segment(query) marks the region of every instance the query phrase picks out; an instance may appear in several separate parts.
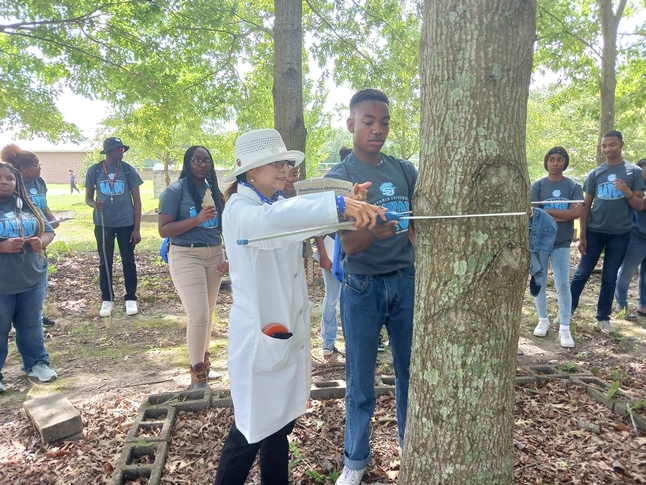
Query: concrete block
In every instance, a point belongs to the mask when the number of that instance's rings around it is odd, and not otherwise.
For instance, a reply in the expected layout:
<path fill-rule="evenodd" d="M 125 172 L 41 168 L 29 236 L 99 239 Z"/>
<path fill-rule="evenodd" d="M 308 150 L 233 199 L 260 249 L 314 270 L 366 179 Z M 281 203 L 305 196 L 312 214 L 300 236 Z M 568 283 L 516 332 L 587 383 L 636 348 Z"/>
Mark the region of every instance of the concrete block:
<path fill-rule="evenodd" d="M 150 395 L 143 406 L 157 406 L 161 405 L 168 406 L 172 406 L 181 411 L 198 411 L 210 406 L 211 400 L 212 389 L 208 387 L 201 389 L 188 391 L 164 393 L 156 395 Z"/>
<path fill-rule="evenodd" d="M 160 484 L 168 449 L 167 443 L 163 442 L 149 442 L 143 446 L 137 443 L 126 443 L 125 447 L 122 453 L 119 464 L 113 476 L 112 485 L 123 485 L 129 480 L 135 480 L 140 477 L 147 477 L 147 485 L 156 485 Z"/>
<path fill-rule="evenodd" d="M 83 423 L 79 412 L 62 393 L 58 392 L 46 396 L 40 397 L 26 401 L 23 405 L 24 410 L 29 417 L 40 434 L 45 443 L 50 443 L 62 440 L 73 436 L 83 432 Z"/>
<path fill-rule="evenodd" d="M 310 399 L 320 400 L 327 399 L 340 399 L 345 397 L 346 386 L 344 380 L 332 380 L 330 381 L 324 381 L 312 382 L 310 394 Z"/>
<path fill-rule="evenodd" d="M 219 390 L 212 393 L 211 406 L 216 408 L 229 407 L 233 406 L 232 398 L 230 396 L 230 391 Z"/>
<path fill-rule="evenodd" d="M 126 438 L 126 442 L 138 442 L 142 437 L 148 442 L 164 441 L 166 442 L 170 440 L 171 434 L 177 411 L 175 407 L 169 406 L 156 406 L 141 408 L 135 421 L 131 429 Z M 152 431 L 158 431 L 154 436 L 147 436 Z"/>

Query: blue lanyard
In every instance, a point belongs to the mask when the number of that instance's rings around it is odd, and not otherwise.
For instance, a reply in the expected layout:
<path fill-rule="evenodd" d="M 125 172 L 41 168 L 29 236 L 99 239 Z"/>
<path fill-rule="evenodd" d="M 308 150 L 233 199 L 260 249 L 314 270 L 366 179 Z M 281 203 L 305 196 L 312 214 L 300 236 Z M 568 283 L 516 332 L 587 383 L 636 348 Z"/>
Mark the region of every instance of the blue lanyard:
<path fill-rule="evenodd" d="M 277 201 L 280 194 L 280 191 L 278 191 L 272 195 L 271 200 L 266 197 L 257 190 L 251 185 L 244 181 L 240 181 L 239 183 L 253 190 L 259 197 L 261 201 L 262 202 L 267 204 L 272 205 L 272 203 Z"/>

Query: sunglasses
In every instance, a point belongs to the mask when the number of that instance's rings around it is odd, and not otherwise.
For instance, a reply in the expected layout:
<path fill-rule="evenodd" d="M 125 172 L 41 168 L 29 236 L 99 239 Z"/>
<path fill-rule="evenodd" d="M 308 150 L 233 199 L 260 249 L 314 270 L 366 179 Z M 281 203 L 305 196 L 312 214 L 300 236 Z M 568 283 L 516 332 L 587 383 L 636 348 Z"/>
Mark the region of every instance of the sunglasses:
<path fill-rule="evenodd" d="M 271 162 L 269 163 L 279 170 L 282 169 L 286 164 L 290 168 L 294 168 L 296 163 L 295 161 L 291 160 L 282 160 L 280 161 Z"/>
<path fill-rule="evenodd" d="M 210 158 L 205 159 L 195 158 L 191 158 L 191 163 L 198 166 L 209 166 L 213 164 L 213 162 Z"/>

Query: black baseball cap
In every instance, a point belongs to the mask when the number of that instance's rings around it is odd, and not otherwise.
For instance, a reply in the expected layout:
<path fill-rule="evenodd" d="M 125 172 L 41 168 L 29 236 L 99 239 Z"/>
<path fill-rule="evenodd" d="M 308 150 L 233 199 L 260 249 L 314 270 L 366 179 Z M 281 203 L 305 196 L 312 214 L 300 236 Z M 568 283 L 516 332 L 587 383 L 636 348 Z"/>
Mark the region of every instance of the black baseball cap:
<path fill-rule="evenodd" d="M 124 147 L 124 152 L 129 150 L 129 146 L 123 144 L 121 139 L 117 137 L 111 137 L 104 140 L 103 145 L 103 150 L 99 153 L 104 154 L 110 151 L 119 148 Z"/>

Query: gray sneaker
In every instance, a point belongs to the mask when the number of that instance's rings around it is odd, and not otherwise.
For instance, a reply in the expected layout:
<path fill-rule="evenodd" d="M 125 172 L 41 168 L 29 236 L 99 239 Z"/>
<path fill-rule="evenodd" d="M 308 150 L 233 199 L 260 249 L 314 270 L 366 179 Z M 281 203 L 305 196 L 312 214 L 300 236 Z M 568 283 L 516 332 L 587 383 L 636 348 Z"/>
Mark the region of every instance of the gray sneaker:
<path fill-rule="evenodd" d="M 26 374 L 31 377 L 36 377 L 42 382 L 47 382 L 52 380 L 57 377 L 57 373 L 53 370 L 46 364 L 43 362 L 39 362 Z"/>
<path fill-rule="evenodd" d="M 5 392 L 5 387 L 1 381 L 0 382 L 0 394 Z"/>
<path fill-rule="evenodd" d="M 325 356 L 329 356 L 333 355 L 334 351 L 334 345 L 332 344 L 323 344 L 322 349 L 322 354 Z"/>
<path fill-rule="evenodd" d="M 609 320 L 605 320 L 599 321 L 598 319 L 597 324 L 597 325 L 602 332 L 608 334 L 614 333 L 615 331 L 614 327 L 610 324 Z"/>

